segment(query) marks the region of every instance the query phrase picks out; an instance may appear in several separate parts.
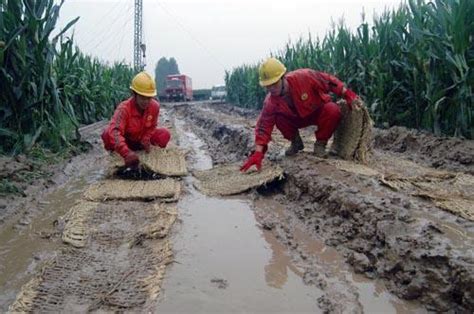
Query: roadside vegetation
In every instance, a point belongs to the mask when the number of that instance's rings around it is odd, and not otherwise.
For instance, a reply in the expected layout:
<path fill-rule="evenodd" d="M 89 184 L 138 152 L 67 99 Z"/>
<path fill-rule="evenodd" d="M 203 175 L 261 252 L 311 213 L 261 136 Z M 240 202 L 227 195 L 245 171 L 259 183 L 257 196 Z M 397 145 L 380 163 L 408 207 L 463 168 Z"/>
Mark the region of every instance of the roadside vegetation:
<path fill-rule="evenodd" d="M 474 108 L 473 97 L 474 75 L 474 0 L 438 0 L 429 2 L 422 0 L 410 0 L 395 10 L 386 12 L 374 18 L 373 22 L 369 24 L 362 14 L 362 22 L 355 32 L 350 31 L 342 22 L 338 25 L 333 25 L 323 39 L 315 38 L 309 34 L 306 39 L 302 38 L 295 42 L 290 42 L 280 51 L 273 54 L 285 64 L 289 71 L 306 67 L 334 74 L 342 80 L 365 99 L 376 125 L 381 126 L 401 125 L 412 128 L 429 130 L 437 135 L 449 135 L 474 139 Z M 237 106 L 249 108 L 261 108 L 265 95 L 264 91 L 258 84 L 258 64 L 240 66 L 226 73 L 225 78 L 229 102 Z"/>
<path fill-rule="evenodd" d="M 10 194 L 24 195 L 24 190 L 38 178 L 48 178 L 51 174 L 50 165 L 87 150 L 91 145 L 82 141 L 78 131 L 80 126 L 104 119 L 111 115 L 117 102 L 129 96 L 128 85 L 134 73 L 130 67 L 122 63 L 106 64 L 97 59 L 83 54 L 74 44 L 73 39 L 64 37 L 64 33 L 76 23 L 78 18 L 71 21 L 61 30 L 55 29 L 59 13 L 62 3 L 52 0 L 28 1 L 18 1 L 2 0 L 0 4 L 0 197 Z M 1 155 L 15 155 L 13 159 Z"/>
<path fill-rule="evenodd" d="M 128 95 L 128 85 L 133 75 L 133 70 L 127 65 L 120 63 L 106 64 L 79 51 L 72 38 L 64 38 L 64 33 L 74 25 L 79 18 L 72 20 L 60 31 L 55 29 L 60 9 L 63 3 L 52 0 L 24 1 L 1 0 L 0 5 L 0 90 L 0 154 L 17 154 L 31 152 L 33 148 L 38 147 L 43 157 L 52 154 L 56 156 L 71 150 L 81 149 L 80 138 L 78 129 L 81 124 L 88 124 L 110 116 L 116 103 Z"/>

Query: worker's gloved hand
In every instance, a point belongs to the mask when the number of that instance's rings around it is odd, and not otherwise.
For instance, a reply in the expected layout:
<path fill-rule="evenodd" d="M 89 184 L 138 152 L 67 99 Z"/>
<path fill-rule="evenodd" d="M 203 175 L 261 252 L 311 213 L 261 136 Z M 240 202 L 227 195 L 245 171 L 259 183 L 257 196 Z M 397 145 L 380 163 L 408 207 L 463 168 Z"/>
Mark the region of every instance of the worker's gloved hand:
<path fill-rule="evenodd" d="M 125 166 L 129 168 L 136 168 L 138 167 L 140 162 L 139 159 L 138 155 L 135 152 L 131 151 L 130 151 L 124 159 L 125 163 Z"/>
<path fill-rule="evenodd" d="M 347 89 L 344 94 L 344 97 L 349 108 L 351 111 L 353 108 L 353 104 L 354 100 L 358 98 L 358 95 L 351 90 L 349 89 Z"/>
<path fill-rule="evenodd" d="M 148 142 L 143 142 L 142 145 L 143 149 L 146 153 L 150 153 L 151 151 L 151 145 L 150 141 L 146 141 Z"/>
<path fill-rule="evenodd" d="M 253 165 L 255 165 L 258 171 L 260 171 L 262 166 L 262 161 L 264 157 L 264 153 L 262 152 L 255 151 L 247 160 L 240 169 L 241 172 L 245 172 Z"/>

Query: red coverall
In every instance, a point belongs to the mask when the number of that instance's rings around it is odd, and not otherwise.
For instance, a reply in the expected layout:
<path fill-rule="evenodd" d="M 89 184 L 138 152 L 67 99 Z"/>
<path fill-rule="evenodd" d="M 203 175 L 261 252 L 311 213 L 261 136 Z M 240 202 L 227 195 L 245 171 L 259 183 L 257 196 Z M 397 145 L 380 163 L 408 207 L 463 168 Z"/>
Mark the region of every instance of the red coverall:
<path fill-rule="evenodd" d="M 163 148 L 167 145 L 170 139 L 170 132 L 165 128 L 156 128 L 158 120 L 160 106 L 158 100 L 152 99 L 142 115 L 138 110 L 133 97 L 132 97 L 119 104 L 108 126 L 104 131 L 102 135 L 102 139 L 106 150 L 115 151 L 125 158 L 131 150 L 137 150 L 149 148 L 152 145 L 157 145 Z"/>
<path fill-rule="evenodd" d="M 298 129 L 317 124 L 318 128 L 315 134 L 317 140 L 323 142 L 327 141 L 332 135 L 337 127 L 341 117 L 341 113 L 339 107 L 331 99 L 330 92 L 342 97 L 343 93 L 344 84 L 335 77 L 323 72 L 319 72 L 309 69 L 301 69 L 286 73 L 285 78 L 289 86 L 289 95 L 279 96 L 271 96 L 269 93 L 265 99 L 264 104 L 255 128 L 255 144 L 266 146 L 271 139 L 271 134 L 275 125 L 286 139 L 292 140 L 296 134 Z"/>

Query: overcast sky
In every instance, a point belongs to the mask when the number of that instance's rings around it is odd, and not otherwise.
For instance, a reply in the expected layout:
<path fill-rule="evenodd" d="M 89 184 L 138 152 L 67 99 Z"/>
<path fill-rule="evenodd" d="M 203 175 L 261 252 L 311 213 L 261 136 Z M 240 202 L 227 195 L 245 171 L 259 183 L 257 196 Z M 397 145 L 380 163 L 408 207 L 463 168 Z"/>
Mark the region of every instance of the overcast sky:
<path fill-rule="evenodd" d="M 177 61 L 181 73 L 189 75 L 193 80 L 193 88 L 209 88 L 217 84 L 223 84 L 225 71 L 243 64 L 255 64 L 266 58 L 270 53 L 282 49 L 289 40 L 297 40 L 300 36 L 307 37 L 308 33 L 322 37 L 330 27 L 332 21 L 339 21 L 342 17 L 350 28 L 354 28 L 360 24 L 362 11 L 366 13 L 366 19 L 371 23 L 373 14 L 381 14 L 385 8 L 397 8 L 403 0 L 355 0 L 351 1 L 335 0 L 330 1 L 322 0 L 143 0 L 143 23 L 144 40 L 147 46 L 146 69 L 153 75 L 156 62 L 162 57 L 174 57 Z M 75 41 L 82 51 L 107 61 L 124 60 L 128 63 L 133 64 L 133 34 L 134 0 L 66 0 L 62 8 L 58 26 L 61 27 L 74 18 L 81 16 L 74 29 Z"/>

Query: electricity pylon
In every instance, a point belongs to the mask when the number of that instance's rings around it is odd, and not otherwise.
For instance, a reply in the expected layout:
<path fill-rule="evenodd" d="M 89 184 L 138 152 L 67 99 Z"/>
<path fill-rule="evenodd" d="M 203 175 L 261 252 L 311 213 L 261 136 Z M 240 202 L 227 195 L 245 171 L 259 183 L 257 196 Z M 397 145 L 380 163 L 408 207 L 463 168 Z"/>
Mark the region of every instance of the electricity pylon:
<path fill-rule="evenodd" d="M 134 66 L 135 70 L 140 71 L 144 69 L 145 65 L 144 61 L 146 56 L 145 54 L 146 50 L 146 46 L 143 42 L 143 0 L 135 0 L 135 7 L 134 30 Z"/>

